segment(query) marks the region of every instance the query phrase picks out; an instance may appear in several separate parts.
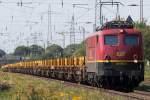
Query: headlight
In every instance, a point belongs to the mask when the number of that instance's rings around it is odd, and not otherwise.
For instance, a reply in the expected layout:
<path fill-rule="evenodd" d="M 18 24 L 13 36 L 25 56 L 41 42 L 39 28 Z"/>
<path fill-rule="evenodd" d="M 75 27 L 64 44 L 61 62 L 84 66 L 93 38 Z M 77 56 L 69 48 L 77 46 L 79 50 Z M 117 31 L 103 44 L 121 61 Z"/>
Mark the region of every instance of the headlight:
<path fill-rule="evenodd" d="M 138 60 L 134 60 L 134 63 L 138 63 Z"/>
<path fill-rule="evenodd" d="M 138 63 L 138 55 L 135 54 L 133 55 L 134 63 Z"/>

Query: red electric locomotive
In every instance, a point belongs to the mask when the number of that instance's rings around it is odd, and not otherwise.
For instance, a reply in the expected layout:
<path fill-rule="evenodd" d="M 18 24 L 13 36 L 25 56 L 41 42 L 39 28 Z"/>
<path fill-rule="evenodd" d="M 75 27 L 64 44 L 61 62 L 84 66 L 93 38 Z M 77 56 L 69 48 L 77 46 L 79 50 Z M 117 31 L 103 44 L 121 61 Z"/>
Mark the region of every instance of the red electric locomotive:
<path fill-rule="evenodd" d="M 144 72 L 143 53 L 142 36 L 140 31 L 134 28 L 132 23 L 131 22 L 123 21 L 110 21 L 112 22 L 108 22 L 102 26 L 102 27 L 98 32 L 94 33 L 86 39 L 86 50 L 87 64 L 86 62 L 87 69 L 87 73 L 88 81 L 99 83 L 102 85 L 113 86 L 117 86 L 125 88 L 132 90 L 134 87 L 138 86 L 140 82 L 144 80 Z"/>

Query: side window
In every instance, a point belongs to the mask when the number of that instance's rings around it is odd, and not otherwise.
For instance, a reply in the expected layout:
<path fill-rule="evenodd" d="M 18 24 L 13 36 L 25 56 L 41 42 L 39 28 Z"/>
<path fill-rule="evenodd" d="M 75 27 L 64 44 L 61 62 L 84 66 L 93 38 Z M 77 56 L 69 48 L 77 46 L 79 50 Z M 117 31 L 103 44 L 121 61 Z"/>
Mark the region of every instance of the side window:
<path fill-rule="evenodd" d="M 105 35 L 104 38 L 104 44 L 107 45 L 117 45 L 118 43 L 118 36 L 116 35 Z"/>
<path fill-rule="evenodd" d="M 100 43 L 99 42 L 99 36 L 97 34 L 96 39 L 96 44 Z"/>

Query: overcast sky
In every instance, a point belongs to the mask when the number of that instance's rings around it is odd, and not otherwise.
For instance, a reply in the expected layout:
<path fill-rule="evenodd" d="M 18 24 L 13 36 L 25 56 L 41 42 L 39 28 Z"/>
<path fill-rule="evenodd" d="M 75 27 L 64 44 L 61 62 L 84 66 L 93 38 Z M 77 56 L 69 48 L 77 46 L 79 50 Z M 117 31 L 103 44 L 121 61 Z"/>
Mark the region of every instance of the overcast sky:
<path fill-rule="evenodd" d="M 13 52 L 14 48 L 15 48 L 20 45 L 26 45 L 38 44 L 44 47 L 44 43 L 46 47 L 46 45 L 48 29 L 48 8 L 51 7 L 51 16 L 52 22 L 51 20 L 53 44 L 54 43 L 56 43 L 62 46 L 63 45 L 62 40 L 62 36 L 57 33 L 62 32 L 66 32 L 65 37 L 66 37 L 66 41 L 65 42 L 67 46 L 70 42 L 69 41 L 69 35 L 71 24 L 71 18 L 73 14 L 73 8 L 72 4 L 87 4 L 89 5 L 76 6 L 74 9 L 75 20 L 76 24 L 75 23 L 75 28 L 78 33 L 76 33 L 76 42 L 78 43 L 83 40 L 82 28 L 80 27 L 84 27 L 86 31 L 86 36 L 91 33 L 93 32 L 94 17 L 95 19 L 94 12 L 95 0 L 22 0 L 23 3 L 21 7 L 21 0 L 0 0 L 0 49 L 4 50 L 7 52 Z M 120 6 L 120 16 L 123 18 L 127 18 L 128 14 L 132 16 L 133 20 L 138 21 L 139 21 L 140 16 L 139 7 L 130 7 L 126 5 L 133 4 L 139 4 L 141 0 L 113 0 L 116 1 L 123 2 L 124 6 Z M 103 9 L 103 13 L 105 17 L 109 20 L 111 20 L 115 18 L 116 10 L 116 8 L 111 6 L 104 6 Z M 144 2 L 144 18 L 149 22 L 147 22 L 149 25 L 150 21 L 150 12 L 149 14 L 150 6 L 150 1 L 148 0 L 143 0 Z M 110 0 L 101 0 L 104 1 L 112 1 Z M 100 16 L 97 16 L 97 21 L 99 17 Z M 92 22 L 87 24 L 86 22 Z"/>

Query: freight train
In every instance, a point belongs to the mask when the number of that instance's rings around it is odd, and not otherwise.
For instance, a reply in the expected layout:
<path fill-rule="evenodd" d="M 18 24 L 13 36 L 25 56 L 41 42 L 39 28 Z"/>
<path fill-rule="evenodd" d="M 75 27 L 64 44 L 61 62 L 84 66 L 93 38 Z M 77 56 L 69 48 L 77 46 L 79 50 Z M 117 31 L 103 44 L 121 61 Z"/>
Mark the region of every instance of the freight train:
<path fill-rule="evenodd" d="M 120 87 L 131 91 L 132 90 L 139 85 L 140 82 L 144 80 L 144 71 L 143 52 L 142 35 L 140 31 L 134 28 L 134 26 L 131 22 L 125 21 L 113 21 L 105 23 L 97 32 L 96 32 L 92 34 L 85 40 L 86 50 L 86 56 L 84 57 L 73 57 L 67 58 L 49 59 L 45 60 L 27 61 L 20 62 L 3 66 L 7 71 L 28 74 L 43 76 L 63 80 L 65 80 L 77 82 L 82 82 L 87 83 L 94 86 L 107 87 Z"/>

